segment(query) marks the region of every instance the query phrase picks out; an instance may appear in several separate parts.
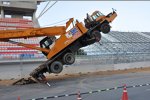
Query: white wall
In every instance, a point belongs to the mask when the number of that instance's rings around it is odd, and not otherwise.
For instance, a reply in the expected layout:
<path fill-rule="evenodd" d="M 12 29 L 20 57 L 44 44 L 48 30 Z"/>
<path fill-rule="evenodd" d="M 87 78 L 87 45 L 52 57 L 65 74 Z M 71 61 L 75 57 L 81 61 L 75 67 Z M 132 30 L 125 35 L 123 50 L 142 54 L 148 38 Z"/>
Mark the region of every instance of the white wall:
<path fill-rule="evenodd" d="M 101 65 L 99 64 L 75 64 L 71 66 L 65 67 L 67 66 L 64 66 L 64 70 L 60 73 L 60 75 L 67 74 L 79 73 L 83 73 L 99 71 L 113 70 L 124 69 L 135 68 L 146 67 L 150 67 L 150 60 L 148 63 L 148 61 L 146 62 L 140 62 L 130 63 L 114 64 Z M 0 79 L 10 79 L 15 78 L 28 77 L 31 71 L 41 64 L 43 62 L 32 62 L 26 63 L 28 62 L 22 62 L 24 63 L 18 62 L 20 63 L 5 63 L 0 65 Z M 82 62 L 81 59 L 77 59 L 76 63 L 77 62 Z"/>

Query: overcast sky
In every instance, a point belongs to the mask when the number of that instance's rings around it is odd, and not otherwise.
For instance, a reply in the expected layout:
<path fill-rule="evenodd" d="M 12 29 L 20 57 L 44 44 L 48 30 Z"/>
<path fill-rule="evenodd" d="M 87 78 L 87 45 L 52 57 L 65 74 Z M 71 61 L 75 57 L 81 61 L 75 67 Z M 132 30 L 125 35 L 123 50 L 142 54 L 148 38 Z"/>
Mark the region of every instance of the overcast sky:
<path fill-rule="evenodd" d="M 58 1 L 49 11 L 42 16 L 39 20 L 41 26 L 49 25 L 56 22 L 61 21 L 68 18 L 74 17 L 74 19 L 78 19 L 78 20 L 83 22 L 84 17 L 85 19 L 86 13 L 87 13 L 91 14 L 93 11 L 98 10 L 102 12 L 103 14 L 107 14 L 112 11 L 112 8 L 115 8 L 117 11 L 118 16 L 115 20 L 111 25 L 112 26 L 112 30 L 123 31 L 146 31 L 150 32 L 150 1 Z M 45 3 L 41 3 L 38 7 L 38 9 L 36 15 L 37 16 L 38 16 L 42 9 L 45 7 L 46 3 L 45 1 Z M 54 1 L 50 3 L 52 4 Z M 63 21 L 62 23 L 64 23 Z"/>

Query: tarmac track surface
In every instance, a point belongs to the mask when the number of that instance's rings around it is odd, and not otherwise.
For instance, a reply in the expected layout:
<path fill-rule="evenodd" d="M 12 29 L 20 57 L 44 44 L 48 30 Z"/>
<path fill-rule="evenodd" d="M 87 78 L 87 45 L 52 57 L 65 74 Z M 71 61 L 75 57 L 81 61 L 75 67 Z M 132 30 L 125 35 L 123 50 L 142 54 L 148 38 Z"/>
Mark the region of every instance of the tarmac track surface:
<path fill-rule="evenodd" d="M 121 86 L 124 84 L 127 84 L 127 86 L 138 85 L 149 83 L 150 83 L 150 72 L 138 72 L 136 73 L 120 74 L 116 75 L 102 76 L 99 75 L 91 76 L 76 78 L 71 79 L 71 78 L 63 80 L 57 80 L 49 81 L 49 82 L 51 85 L 51 87 L 46 86 L 48 85 L 40 84 L 34 84 L 24 85 L 18 86 L 20 85 L 14 86 L 0 86 L 0 100 L 17 100 L 17 97 L 20 96 L 21 100 L 25 100 L 43 97 L 54 96 L 62 95 L 64 94 L 77 93 L 78 91 L 83 92 L 88 92 L 94 90 L 99 90 L 116 87 Z M 120 89 L 118 89 L 116 90 L 105 91 L 103 92 L 90 94 L 82 95 L 81 94 L 82 100 L 121 100 L 122 92 L 124 90 Z M 150 100 L 150 86 L 142 86 L 144 87 L 129 88 L 127 89 L 129 98 L 129 100 Z M 47 99 L 48 100 L 77 100 L 77 96 L 71 96 L 67 97 L 63 97 Z"/>

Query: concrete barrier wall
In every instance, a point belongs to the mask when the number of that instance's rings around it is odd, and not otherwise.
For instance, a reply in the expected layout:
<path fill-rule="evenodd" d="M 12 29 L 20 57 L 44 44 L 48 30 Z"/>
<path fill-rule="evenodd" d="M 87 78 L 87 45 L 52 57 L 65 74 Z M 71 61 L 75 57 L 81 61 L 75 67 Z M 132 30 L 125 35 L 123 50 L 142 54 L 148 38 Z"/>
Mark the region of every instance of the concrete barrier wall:
<path fill-rule="evenodd" d="M 145 61 L 147 62 L 140 62 L 130 63 L 116 64 L 114 66 L 114 70 L 123 69 L 137 68 L 146 67 L 150 67 L 150 61 Z"/>
<path fill-rule="evenodd" d="M 67 74 L 76 73 L 84 73 L 91 72 L 102 71 L 113 70 L 124 69 L 137 68 L 146 67 L 150 67 L 150 62 L 148 61 L 144 61 L 146 62 L 140 62 L 128 63 L 114 64 L 109 64 L 99 65 L 101 64 L 97 65 L 98 64 L 94 65 L 95 64 L 91 65 L 89 64 L 85 65 L 81 65 L 75 66 L 77 65 L 72 65 L 72 66 L 65 69 L 64 70 L 62 73 L 62 74 L 69 73 Z"/>
<path fill-rule="evenodd" d="M 146 67 L 150 67 L 150 61 L 140 62 L 129 63 L 113 64 L 114 63 L 106 64 L 99 64 L 98 62 L 94 62 L 93 64 L 92 60 L 88 59 L 90 60 L 84 59 L 77 59 L 75 63 L 76 64 L 74 64 L 70 66 L 64 66 L 64 70 L 59 74 L 61 75 L 65 74 L 82 73 L 93 72 L 100 71 L 113 70 L 124 69 L 135 68 Z M 42 61 L 25 62 L 22 61 L 20 62 L 3 63 L 0 64 L 0 79 L 10 79 L 15 78 L 13 79 L 19 78 L 28 77 L 30 72 L 42 63 L 44 62 Z"/>
<path fill-rule="evenodd" d="M 27 62 L 25 63 L 22 62 L 18 63 L 5 63 L 0 65 L 0 79 L 9 79 L 16 78 L 14 79 L 18 78 L 27 77 L 31 71 L 41 64 L 41 62 L 34 62 L 30 63 L 32 62 L 28 63 Z"/>

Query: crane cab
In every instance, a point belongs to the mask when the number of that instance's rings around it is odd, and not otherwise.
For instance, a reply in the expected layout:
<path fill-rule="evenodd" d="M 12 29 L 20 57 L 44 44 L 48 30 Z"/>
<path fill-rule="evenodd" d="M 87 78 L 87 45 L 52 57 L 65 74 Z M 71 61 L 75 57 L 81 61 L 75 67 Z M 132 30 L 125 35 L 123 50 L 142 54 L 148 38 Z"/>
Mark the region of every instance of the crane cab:
<path fill-rule="evenodd" d="M 51 37 L 48 37 L 48 36 L 44 38 L 40 41 L 40 47 L 43 48 L 47 49 L 51 49 L 53 43 L 55 42 L 56 38 L 55 36 Z M 49 54 L 43 51 L 41 52 L 46 56 Z"/>

